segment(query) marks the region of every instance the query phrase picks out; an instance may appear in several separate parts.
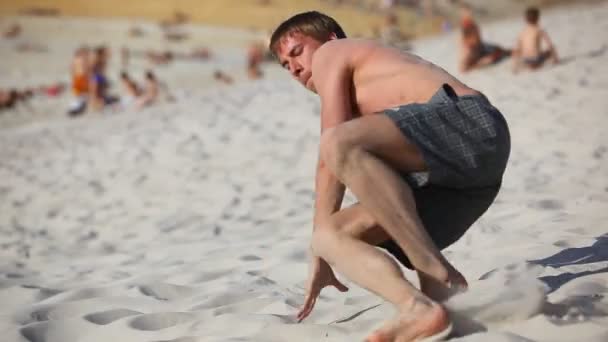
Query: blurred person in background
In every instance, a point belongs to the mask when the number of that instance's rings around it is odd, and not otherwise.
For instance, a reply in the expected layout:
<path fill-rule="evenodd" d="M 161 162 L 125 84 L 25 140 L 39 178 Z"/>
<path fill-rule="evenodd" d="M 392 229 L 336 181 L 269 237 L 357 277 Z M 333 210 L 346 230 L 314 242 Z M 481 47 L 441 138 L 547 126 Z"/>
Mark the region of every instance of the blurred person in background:
<path fill-rule="evenodd" d="M 410 47 L 407 41 L 407 37 L 401 30 L 399 26 L 399 20 L 398 16 L 394 13 L 387 13 L 385 16 L 384 24 L 380 31 L 380 37 L 382 42 L 387 45 L 407 50 Z"/>
<path fill-rule="evenodd" d="M 75 116 L 84 113 L 87 105 L 90 79 L 91 75 L 90 68 L 90 63 L 89 59 L 91 51 L 88 47 L 84 46 L 77 49 L 74 54 L 71 65 L 71 87 L 74 98 L 68 110 L 68 114 L 71 116 Z"/>
<path fill-rule="evenodd" d="M 128 73 L 124 71 L 120 73 L 120 78 L 124 91 L 124 95 L 120 96 L 121 107 L 124 109 L 128 108 L 134 104 L 136 100 L 142 93 L 137 84 L 128 74 Z"/>
<path fill-rule="evenodd" d="M 137 110 L 150 105 L 154 103 L 157 99 L 159 95 L 159 83 L 156 77 L 152 71 L 148 70 L 145 74 L 145 85 L 142 93 L 137 99 L 136 104 Z"/>
<path fill-rule="evenodd" d="M 99 46 L 93 51 L 90 65 L 91 71 L 91 75 L 89 83 L 89 100 L 88 107 L 92 110 L 101 110 L 105 105 L 113 103 L 117 101 L 117 97 L 113 97 L 108 94 L 109 84 L 106 74 L 106 67 L 108 62 L 109 54 L 107 47 L 103 46 Z"/>
<path fill-rule="evenodd" d="M 460 44 L 460 53 L 459 70 L 462 72 L 467 72 L 474 69 L 479 68 L 493 64 L 499 61 L 503 58 L 510 55 L 510 51 L 497 45 L 492 44 L 483 41 L 479 27 L 474 20 L 471 7 L 465 3 L 460 4 L 460 25 L 461 29 Z"/>
<path fill-rule="evenodd" d="M 249 45 L 247 52 L 247 64 L 246 68 L 247 74 L 250 79 L 255 79 L 262 78 L 263 74 L 259 65 L 263 62 L 265 46 L 258 42 L 254 42 Z"/>
<path fill-rule="evenodd" d="M 232 77 L 224 72 L 218 69 L 216 70 L 215 70 L 213 74 L 213 78 L 217 81 L 226 84 L 232 84 L 234 81 Z"/>
<path fill-rule="evenodd" d="M 525 11 L 524 16 L 527 25 L 518 37 L 513 55 L 514 59 L 514 64 L 513 71 L 517 72 L 523 67 L 532 70 L 542 67 L 548 59 L 554 64 L 558 63 L 559 59 L 555 48 L 548 34 L 538 23 L 540 15 L 539 8 L 531 7 Z M 546 49 L 542 49 L 543 42 L 546 46 Z"/>

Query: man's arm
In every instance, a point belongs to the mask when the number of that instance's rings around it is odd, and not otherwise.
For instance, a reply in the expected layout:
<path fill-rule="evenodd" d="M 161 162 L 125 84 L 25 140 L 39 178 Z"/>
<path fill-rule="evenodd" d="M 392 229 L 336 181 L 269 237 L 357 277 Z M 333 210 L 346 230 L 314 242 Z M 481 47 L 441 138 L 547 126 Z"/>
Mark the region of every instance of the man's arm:
<path fill-rule="evenodd" d="M 315 53 L 312 64 L 313 80 L 316 91 L 321 99 L 321 134 L 327 129 L 334 127 L 352 118 L 351 98 L 352 72 L 350 65 L 348 48 L 342 41 L 332 41 L 327 43 Z M 314 218 L 313 223 L 315 227 L 327 219 L 334 213 L 339 210 L 344 196 L 345 186 L 333 175 L 319 156 L 316 175 L 315 190 L 316 196 Z"/>
<path fill-rule="evenodd" d="M 557 63 L 558 61 L 558 56 L 555 48 L 549 36 L 545 30 L 541 30 L 541 38 L 545 43 L 547 46 L 550 53 L 550 59 L 551 57 L 553 63 Z"/>

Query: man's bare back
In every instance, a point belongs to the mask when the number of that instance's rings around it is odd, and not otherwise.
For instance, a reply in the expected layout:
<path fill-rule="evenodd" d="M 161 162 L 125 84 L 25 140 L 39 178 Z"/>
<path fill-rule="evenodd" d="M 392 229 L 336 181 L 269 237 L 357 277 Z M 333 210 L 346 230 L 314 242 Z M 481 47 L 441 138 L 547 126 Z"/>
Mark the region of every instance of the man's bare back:
<path fill-rule="evenodd" d="M 537 57 L 543 53 L 542 46 L 542 42 L 548 40 L 547 35 L 545 31 L 540 28 L 536 26 L 527 26 L 524 30 L 519 37 L 519 44 L 521 53 L 521 57 L 526 58 L 533 58 Z"/>
<path fill-rule="evenodd" d="M 413 54 L 384 46 L 372 41 L 356 39 L 339 39 L 327 43 L 318 49 L 313 60 L 312 75 L 317 89 L 323 89 L 326 82 L 330 82 L 337 69 L 342 69 L 351 74 L 351 103 L 354 114 L 364 115 L 381 112 L 387 109 L 411 103 L 425 103 L 444 84 L 449 84 L 455 91 L 457 95 L 467 95 L 479 93 L 458 80 L 443 69 Z M 326 96 L 331 97 L 336 95 L 319 93 L 322 98 Z"/>

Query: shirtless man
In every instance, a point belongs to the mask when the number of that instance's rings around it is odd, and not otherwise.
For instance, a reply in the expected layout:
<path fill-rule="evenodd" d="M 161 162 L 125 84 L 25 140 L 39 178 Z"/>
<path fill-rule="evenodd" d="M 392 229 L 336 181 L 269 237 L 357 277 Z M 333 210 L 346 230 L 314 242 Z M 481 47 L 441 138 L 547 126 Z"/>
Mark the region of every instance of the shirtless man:
<path fill-rule="evenodd" d="M 296 15 L 279 25 L 273 34 L 269 47 L 280 63 L 295 79 L 321 98 L 321 136 L 316 178 L 316 194 L 311 249 L 312 255 L 305 301 L 297 316 L 300 321 L 309 315 L 322 288 L 332 285 L 342 292 L 348 290 L 334 275 L 332 267 L 356 283 L 394 304 L 399 312 L 398 317 L 370 335 L 368 341 L 408 341 L 444 333 L 451 326 L 446 310 L 440 303 L 450 292 L 467 286 L 466 279 L 439 251 L 457 240 L 490 205 L 498 192 L 510 149 L 509 131 L 503 117 L 481 93 L 467 86 L 440 68 L 414 55 L 364 40 L 347 39 L 336 20 L 318 12 L 304 12 Z M 421 291 L 409 283 L 395 261 L 376 247 L 383 247 L 405 266 L 415 269 L 420 279 Z M 341 210 L 345 186 L 358 198 L 359 203 Z"/>
<path fill-rule="evenodd" d="M 538 23 L 540 12 L 537 8 L 531 7 L 526 10 L 525 14 L 526 26 L 522 33 L 519 35 L 514 53 L 514 62 L 513 71 L 518 72 L 523 67 L 534 70 L 540 68 L 548 59 L 554 64 L 558 62 L 558 56 L 555 48 L 551 40 L 545 30 L 540 27 Z M 547 48 L 544 50 L 540 47 L 543 41 Z"/>

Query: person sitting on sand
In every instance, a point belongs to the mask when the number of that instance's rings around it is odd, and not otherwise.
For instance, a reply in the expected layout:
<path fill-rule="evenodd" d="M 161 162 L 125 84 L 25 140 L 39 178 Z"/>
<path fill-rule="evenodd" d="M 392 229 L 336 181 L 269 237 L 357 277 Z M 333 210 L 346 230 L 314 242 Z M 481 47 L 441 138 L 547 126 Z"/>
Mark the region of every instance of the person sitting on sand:
<path fill-rule="evenodd" d="M 108 55 L 107 48 L 103 46 L 100 46 L 95 49 L 92 55 L 91 64 L 91 76 L 89 82 L 89 104 L 90 109 L 97 110 L 101 109 L 106 105 L 115 102 L 117 99 L 108 95 L 108 91 L 109 85 L 108 80 L 105 74 L 105 70 L 106 68 Z"/>
<path fill-rule="evenodd" d="M 141 92 L 136 82 L 129 76 L 127 72 L 123 71 L 120 75 L 121 82 L 123 87 L 125 91 L 124 95 L 120 97 L 120 101 L 123 108 L 127 108 L 134 104 L 136 100 L 141 94 Z"/>
<path fill-rule="evenodd" d="M 503 58 L 510 55 L 510 51 L 497 45 L 488 43 L 483 41 L 481 35 L 479 27 L 475 21 L 470 6 L 466 4 L 462 4 L 460 13 L 461 17 L 460 25 L 461 27 L 460 44 L 460 54 L 459 71 L 466 72 L 496 63 Z"/>
<path fill-rule="evenodd" d="M 233 82 L 233 78 L 224 72 L 218 69 L 214 71 L 213 76 L 216 81 L 226 84 L 232 84 Z"/>
<path fill-rule="evenodd" d="M 339 24 L 327 15 L 314 11 L 297 14 L 279 25 L 274 32 L 269 46 L 281 65 L 303 86 L 321 98 L 321 128 L 316 180 L 310 267 L 306 297 L 297 317 L 300 322 L 310 314 L 322 289 L 331 285 L 342 291 L 348 290 L 333 273 L 332 267 L 360 286 L 380 296 L 397 307 L 398 317 L 370 336 L 369 341 L 408 341 L 448 332 L 450 324 L 447 310 L 439 303 L 453 292 L 467 286 L 466 278 L 439 252 L 459 239 L 493 202 L 500 188 L 510 151 L 510 135 L 505 119 L 483 94 L 469 87 L 441 68 L 413 54 L 380 44 L 374 40 L 348 39 Z M 421 286 L 419 291 L 404 277 L 398 263 L 375 247 L 383 247 L 405 266 L 417 270 Z M 360 202 L 341 210 L 342 200 L 347 186 Z"/>
<path fill-rule="evenodd" d="M 264 46 L 263 46 L 257 42 L 254 42 L 249 45 L 247 52 L 247 69 L 246 67 L 247 74 L 250 79 L 256 79 L 261 78 L 263 74 L 261 70 L 260 65 L 263 61 L 264 55 Z"/>
<path fill-rule="evenodd" d="M 212 57 L 212 53 L 210 49 L 204 46 L 199 46 L 201 47 L 193 48 L 192 50 L 187 56 L 187 57 L 192 59 L 204 61 L 208 60 Z"/>
<path fill-rule="evenodd" d="M 88 93 L 91 74 L 90 71 L 90 63 L 89 61 L 90 49 L 84 45 L 75 51 L 71 65 L 71 86 L 74 99 L 70 105 L 68 111 L 69 115 L 73 116 L 81 114 L 85 111 L 87 103 Z"/>
<path fill-rule="evenodd" d="M 380 37 L 384 45 L 392 46 L 404 49 L 409 49 L 410 47 L 407 41 L 407 37 L 401 31 L 399 24 L 399 20 L 398 16 L 394 13 L 388 13 L 385 15 L 385 19 L 383 27 L 379 30 Z"/>
<path fill-rule="evenodd" d="M 538 23 L 540 15 L 539 8 L 531 7 L 525 11 L 526 28 L 521 33 L 518 38 L 514 52 L 514 64 L 513 71 L 517 72 L 523 67 L 534 70 L 542 67 L 545 62 L 549 59 L 553 64 L 558 63 L 558 56 L 555 48 L 549 36 L 545 30 L 540 27 Z M 543 42 L 547 45 L 545 51 L 540 47 Z"/>
<path fill-rule="evenodd" d="M 136 105 L 137 108 L 140 109 L 151 104 L 155 102 L 158 97 L 159 93 L 159 84 L 153 72 L 148 70 L 145 74 L 145 86 L 143 91 L 141 95 L 137 98 Z"/>

